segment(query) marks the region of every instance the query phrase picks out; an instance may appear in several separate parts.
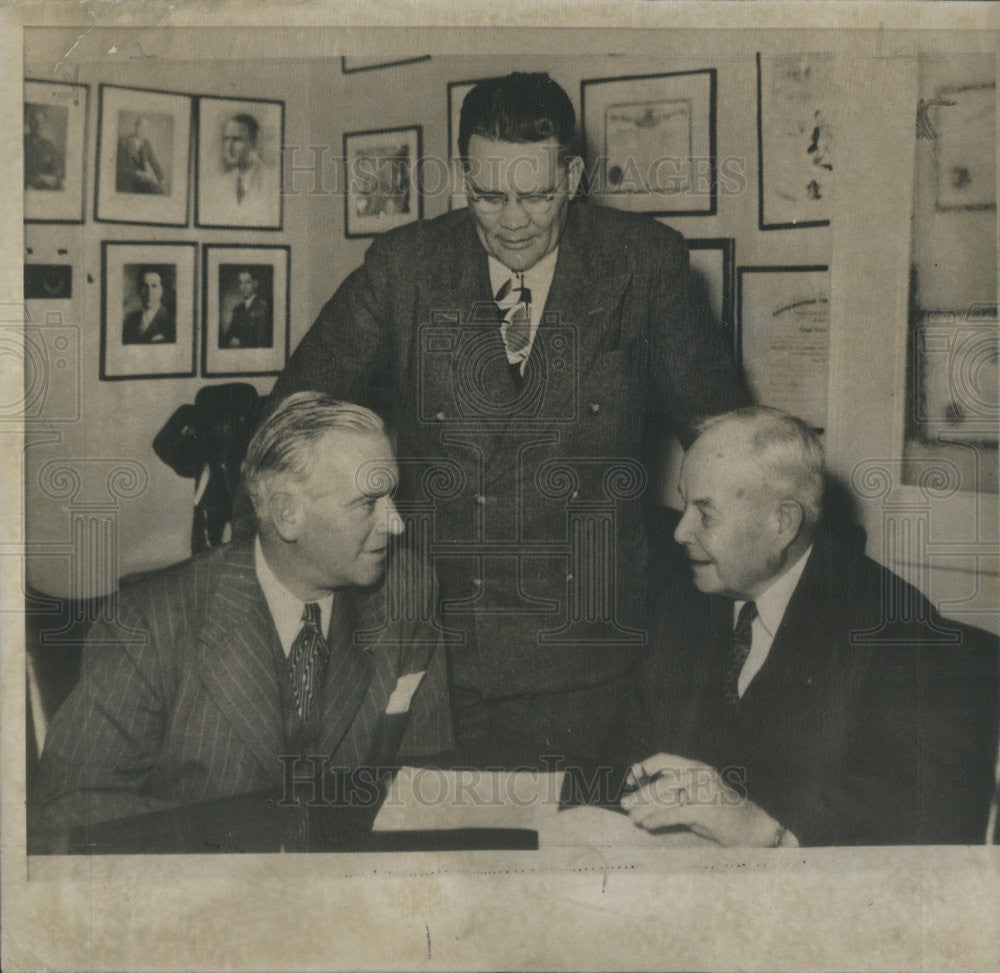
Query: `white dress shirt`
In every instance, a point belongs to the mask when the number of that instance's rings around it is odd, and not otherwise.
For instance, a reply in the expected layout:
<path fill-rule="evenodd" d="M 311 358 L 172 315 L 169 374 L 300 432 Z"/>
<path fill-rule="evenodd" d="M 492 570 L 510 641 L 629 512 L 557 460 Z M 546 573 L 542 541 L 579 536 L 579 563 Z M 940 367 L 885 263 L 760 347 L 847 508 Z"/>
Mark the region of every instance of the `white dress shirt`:
<path fill-rule="evenodd" d="M 524 285 L 531 292 L 530 317 L 530 332 L 526 355 L 521 366 L 522 373 L 531 351 L 554 275 L 558 252 L 558 247 L 523 273 Z M 516 284 L 519 273 L 511 270 L 490 254 L 488 258 L 492 292 L 495 296 L 504 284 L 513 277 Z"/>
<path fill-rule="evenodd" d="M 295 639 L 301 630 L 305 603 L 289 591 L 274 574 L 268 565 L 258 536 L 254 545 L 256 575 L 264 595 L 278 634 L 284 655 L 288 658 Z M 321 614 L 321 631 L 327 636 L 331 620 L 334 593 L 317 600 Z"/>
<path fill-rule="evenodd" d="M 752 635 L 751 648 L 739 676 L 737 684 L 738 695 L 741 699 L 750 683 L 763 666 L 770 652 L 775 635 L 782 620 L 791 597 L 800 579 L 812 549 L 811 545 L 794 565 L 782 575 L 756 599 L 757 615 L 752 624 Z M 741 609 L 746 602 L 737 600 L 734 604 L 733 624 L 735 626 Z"/>

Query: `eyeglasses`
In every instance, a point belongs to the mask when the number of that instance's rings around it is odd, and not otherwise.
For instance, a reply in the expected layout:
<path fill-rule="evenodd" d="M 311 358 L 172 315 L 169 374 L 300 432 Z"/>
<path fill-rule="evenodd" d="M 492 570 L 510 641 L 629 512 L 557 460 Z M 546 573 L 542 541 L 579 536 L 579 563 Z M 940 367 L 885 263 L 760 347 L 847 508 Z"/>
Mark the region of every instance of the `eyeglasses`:
<path fill-rule="evenodd" d="M 478 190 L 467 177 L 466 181 L 467 195 L 472 206 L 483 214 L 494 215 L 500 212 L 509 201 L 516 201 L 531 217 L 542 216 L 550 211 L 557 197 L 565 191 L 565 186 L 560 186 L 540 192 L 520 194 Z"/>

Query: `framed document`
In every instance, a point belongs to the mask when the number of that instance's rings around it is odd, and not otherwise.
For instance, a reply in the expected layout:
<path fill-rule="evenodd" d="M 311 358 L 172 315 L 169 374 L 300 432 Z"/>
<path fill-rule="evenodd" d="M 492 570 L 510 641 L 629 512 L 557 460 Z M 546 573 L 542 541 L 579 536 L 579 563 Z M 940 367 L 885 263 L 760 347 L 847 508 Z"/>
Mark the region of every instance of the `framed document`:
<path fill-rule="evenodd" d="M 732 342 L 735 331 L 735 323 L 733 315 L 735 280 L 735 240 L 731 238 L 686 239 L 690 258 L 691 286 L 695 292 L 706 300 L 712 314 L 713 321 L 722 327 L 728 339 Z"/>
<path fill-rule="evenodd" d="M 102 249 L 101 380 L 193 377 L 195 373 L 195 260 L 197 244 L 193 243 L 121 242 L 104 241 Z"/>
<path fill-rule="evenodd" d="M 417 176 L 421 150 L 421 126 L 412 127 L 349 133 L 344 134 L 344 156 L 348 169 L 348 191 L 345 197 L 345 233 L 348 238 L 372 236 L 420 219 L 422 215 L 422 198 Z"/>
<path fill-rule="evenodd" d="M 186 227 L 188 223 L 188 175 L 190 152 L 191 96 L 101 84 L 99 91 L 98 157 L 94 217 L 99 221 Z"/>
<path fill-rule="evenodd" d="M 705 69 L 696 71 L 581 81 L 581 110 L 591 198 L 601 204 L 628 211 L 670 215 L 714 215 L 717 205 L 716 156 L 716 70 Z"/>
<path fill-rule="evenodd" d="M 934 155 L 937 177 L 935 207 L 938 211 L 961 210 L 996 210 L 996 148 L 995 143 L 996 87 L 993 83 L 940 88 L 934 100 L 940 103 L 936 115 L 936 138 L 934 142 Z"/>
<path fill-rule="evenodd" d="M 24 86 L 24 222 L 79 223 L 84 222 L 84 198 L 88 88 L 84 85 L 56 83 L 27 80 Z"/>
<path fill-rule="evenodd" d="M 252 245 L 206 245 L 203 249 L 203 340 L 202 373 L 205 377 L 277 374 L 285 366 L 289 352 L 289 286 L 290 250 L 288 246 L 263 247 Z"/>
<path fill-rule="evenodd" d="M 278 231 L 282 226 L 282 147 L 284 135 L 284 103 L 280 101 L 219 98 L 203 96 L 198 100 L 197 181 L 195 224 L 200 227 L 240 228 Z"/>
<path fill-rule="evenodd" d="M 828 225 L 835 164 L 830 105 L 834 98 L 834 58 L 830 55 L 803 54 L 764 56 L 757 53 L 759 224 L 760 230 L 804 228 Z"/>
<path fill-rule="evenodd" d="M 801 418 L 821 432 L 826 427 L 829 366 L 829 275 L 827 266 L 750 267 L 738 268 L 738 298 L 739 316 L 736 339 L 736 353 L 757 403 L 778 408 Z"/>

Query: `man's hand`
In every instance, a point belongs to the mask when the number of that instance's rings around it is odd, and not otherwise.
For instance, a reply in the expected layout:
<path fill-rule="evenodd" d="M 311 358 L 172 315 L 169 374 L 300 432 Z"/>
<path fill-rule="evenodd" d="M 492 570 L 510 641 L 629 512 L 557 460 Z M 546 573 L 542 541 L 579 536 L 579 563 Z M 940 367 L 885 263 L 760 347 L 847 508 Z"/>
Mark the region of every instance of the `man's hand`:
<path fill-rule="evenodd" d="M 635 823 L 651 832 L 673 826 L 683 826 L 724 846 L 763 847 L 798 844 L 797 840 L 766 812 L 724 781 L 718 770 L 700 762 L 669 754 L 658 754 L 632 766 L 631 777 L 638 788 L 622 798 L 621 805 Z"/>

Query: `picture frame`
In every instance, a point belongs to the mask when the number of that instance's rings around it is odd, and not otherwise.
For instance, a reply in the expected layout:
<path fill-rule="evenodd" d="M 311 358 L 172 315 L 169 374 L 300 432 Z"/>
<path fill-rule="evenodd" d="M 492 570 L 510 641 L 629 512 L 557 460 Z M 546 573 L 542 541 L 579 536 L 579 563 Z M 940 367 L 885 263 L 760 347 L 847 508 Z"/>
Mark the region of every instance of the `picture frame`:
<path fill-rule="evenodd" d="M 687 238 L 691 273 L 691 286 L 698 296 L 705 298 L 711 311 L 714 322 L 722 328 L 728 343 L 734 343 L 736 323 L 734 319 L 735 289 L 735 238 Z"/>
<path fill-rule="evenodd" d="M 799 229 L 829 226 L 831 198 L 835 178 L 833 133 L 830 121 L 830 103 L 835 87 L 833 56 L 824 54 L 788 54 L 767 56 L 757 53 L 758 224 L 759 230 Z"/>
<path fill-rule="evenodd" d="M 236 99 L 200 95 L 198 102 L 196 165 L 195 226 L 203 228 L 235 228 L 259 230 L 281 230 L 283 225 L 283 186 L 284 101 L 264 99 Z"/>
<path fill-rule="evenodd" d="M 756 403 L 777 408 L 802 418 L 820 432 L 826 428 L 829 375 L 829 268 L 825 265 L 803 266 L 746 266 L 738 268 L 737 287 L 738 322 L 736 331 L 735 352 Z"/>
<path fill-rule="evenodd" d="M 101 381 L 194 377 L 196 373 L 196 242 L 103 241 L 101 249 L 101 290 L 100 377 Z"/>
<path fill-rule="evenodd" d="M 422 126 L 415 126 L 344 133 L 343 138 L 344 159 L 347 167 L 347 192 L 345 196 L 345 235 L 349 238 L 369 237 L 421 219 L 423 214 L 423 201 L 419 181 L 419 166 L 422 153 Z"/>
<path fill-rule="evenodd" d="M 388 59 L 377 56 L 341 56 L 341 69 L 343 74 L 350 74 L 419 62 L 430 59 L 430 55 L 419 55 L 410 57 Z"/>
<path fill-rule="evenodd" d="M 24 84 L 23 110 L 24 140 L 24 222 L 29 223 L 83 223 L 85 218 L 86 158 L 89 90 L 88 85 L 50 82 L 27 79 Z"/>
<path fill-rule="evenodd" d="M 23 270 L 24 290 L 24 301 L 56 301 L 71 300 L 73 295 L 73 266 L 69 263 L 52 264 L 25 262 Z"/>
<path fill-rule="evenodd" d="M 626 211 L 665 216 L 715 215 L 717 208 L 716 111 L 716 69 L 708 68 L 690 71 L 582 80 L 581 85 L 581 110 L 590 199 L 601 204 Z"/>
<path fill-rule="evenodd" d="M 461 108 L 466 95 L 478 84 L 492 78 L 480 78 L 472 80 L 449 82 L 447 87 L 449 180 L 451 180 L 452 190 L 449 194 L 449 211 L 464 208 L 468 205 L 465 191 L 458 144 L 460 123 Z"/>
<path fill-rule="evenodd" d="M 191 145 L 192 96 L 141 88 L 132 88 L 103 84 L 99 87 L 98 142 L 95 195 L 95 219 L 100 222 L 137 223 L 160 226 L 187 226 L 189 222 L 189 176 Z"/>
<path fill-rule="evenodd" d="M 283 369 L 290 353 L 290 247 L 286 245 L 264 246 L 245 244 L 208 244 L 203 247 L 202 376 L 207 377 L 267 375 L 277 374 Z"/>
<path fill-rule="evenodd" d="M 938 104 L 935 120 L 934 158 L 936 173 L 935 209 L 940 212 L 955 211 L 987 211 L 996 209 L 996 183 L 995 109 L 996 82 L 970 85 L 946 86 L 938 90 L 934 99 Z"/>

